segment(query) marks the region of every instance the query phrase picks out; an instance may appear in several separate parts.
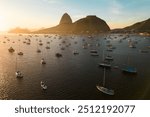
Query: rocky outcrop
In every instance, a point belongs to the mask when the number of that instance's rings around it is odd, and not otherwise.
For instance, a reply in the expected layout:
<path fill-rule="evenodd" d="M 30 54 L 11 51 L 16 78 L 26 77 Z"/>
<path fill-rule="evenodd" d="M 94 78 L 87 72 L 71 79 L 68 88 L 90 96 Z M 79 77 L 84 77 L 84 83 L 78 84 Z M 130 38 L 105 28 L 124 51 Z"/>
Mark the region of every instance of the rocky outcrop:
<path fill-rule="evenodd" d="M 72 20 L 70 16 L 66 13 L 62 16 L 62 17 L 60 21 L 59 25 L 64 24 L 72 24 Z"/>

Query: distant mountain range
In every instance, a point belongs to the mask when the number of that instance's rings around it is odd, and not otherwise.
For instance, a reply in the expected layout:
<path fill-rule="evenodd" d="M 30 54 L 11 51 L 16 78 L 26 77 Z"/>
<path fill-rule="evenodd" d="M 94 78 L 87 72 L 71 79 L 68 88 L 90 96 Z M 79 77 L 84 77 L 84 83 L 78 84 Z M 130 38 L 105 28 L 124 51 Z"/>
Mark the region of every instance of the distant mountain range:
<path fill-rule="evenodd" d="M 9 33 L 31 33 L 30 30 L 22 28 L 17 27 L 17 28 L 12 29 L 7 32 Z"/>
<path fill-rule="evenodd" d="M 123 30 L 131 31 L 138 32 L 149 32 L 150 34 L 150 18 L 144 21 L 139 22 L 127 27 L 123 28 Z"/>
<path fill-rule="evenodd" d="M 146 32 L 150 33 L 150 19 L 144 20 L 146 21 L 139 22 L 127 27 L 120 29 L 118 29 L 110 30 L 110 28 L 107 23 L 103 20 L 94 15 L 90 15 L 80 19 L 74 22 L 72 22 L 72 20 L 70 16 L 66 13 L 62 16 L 62 17 L 59 24 L 56 26 L 48 28 L 38 30 L 38 31 L 31 32 L 27 29 L 16 28 L 9 31 L 11 33 L 42 33 L 46 34 L 51 33 L 63 33 L 67 34 L 71 33 L 78 34 L 92 34 L 105 33 L 110 31 L 113 32 Z"/>

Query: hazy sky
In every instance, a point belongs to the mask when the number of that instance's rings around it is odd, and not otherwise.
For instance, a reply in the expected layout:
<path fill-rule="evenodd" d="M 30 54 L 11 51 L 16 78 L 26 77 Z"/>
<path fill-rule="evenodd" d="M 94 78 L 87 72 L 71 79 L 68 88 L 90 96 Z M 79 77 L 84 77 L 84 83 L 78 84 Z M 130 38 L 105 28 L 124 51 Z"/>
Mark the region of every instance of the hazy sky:
<path fill-rule="evenodd" d="M 79 19 L 88 15 L 95 15 L 106 21 L 110 27 L 111 28 L 121 28 L 134 23 L 138 21 L 146 20 L 146 19 L 150 18 L 150 0 L 0 0 L 0 31 L 7 30 L 10 28 L 20 27 L 25 28 L 30 28 L 35 29 L 43 27 L 47 28 L 48 27 L 54 26 L 58 24 L 62 15 L 66 12 L 70 15 L 73 21 L 75 21 Z"/>

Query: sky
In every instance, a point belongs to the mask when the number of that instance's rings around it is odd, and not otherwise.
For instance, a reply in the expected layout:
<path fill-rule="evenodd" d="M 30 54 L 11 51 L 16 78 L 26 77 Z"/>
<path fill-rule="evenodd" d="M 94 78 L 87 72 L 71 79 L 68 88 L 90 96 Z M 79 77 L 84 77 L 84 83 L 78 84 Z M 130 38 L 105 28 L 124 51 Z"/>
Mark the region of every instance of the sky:
<path fill-rule="evenodd" d="M 150 10 L 150 0 L 0 0 L 0 31 L 6 31 L 10 29 L 18 27 L 22 28 L 35 29 L 44 28 L 48 28 L 56 25 L 59 24 L 60 19 L 64 13 L 68 13 L 71 17 L 73 21 L 74 22 L 81 18 L 85 17 L 88 15 L 95 15 L 100 18 L 106 21 L 108 25 L 109 25 L 111 29 L 118 28 L 122 28 L 130 25 L 134 23 L 148 19 L 150 14 L 149 12 Z"/>

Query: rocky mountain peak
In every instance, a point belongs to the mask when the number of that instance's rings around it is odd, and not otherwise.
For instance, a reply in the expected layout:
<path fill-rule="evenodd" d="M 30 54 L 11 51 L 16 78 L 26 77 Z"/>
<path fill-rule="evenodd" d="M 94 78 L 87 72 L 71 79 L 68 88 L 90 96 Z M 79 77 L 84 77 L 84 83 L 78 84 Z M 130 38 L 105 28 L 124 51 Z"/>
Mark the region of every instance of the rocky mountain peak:
<path fill-rule="evenodd" d="M 66 13 L 62 16 L 62 17 L 59 24 L 61 25 L 62 24 L 72 24 L 72 20 L 70 16 Z"/>

